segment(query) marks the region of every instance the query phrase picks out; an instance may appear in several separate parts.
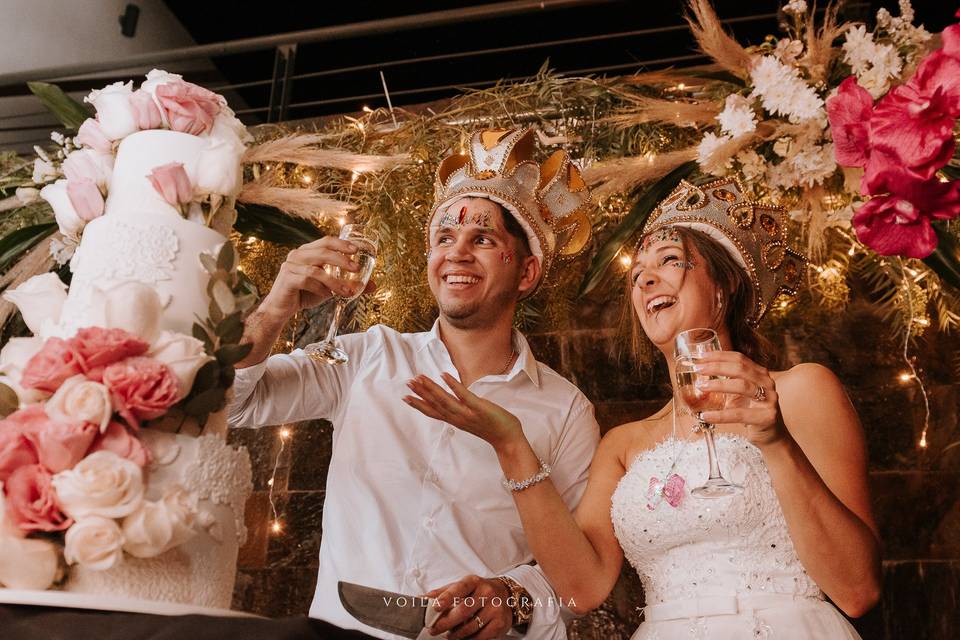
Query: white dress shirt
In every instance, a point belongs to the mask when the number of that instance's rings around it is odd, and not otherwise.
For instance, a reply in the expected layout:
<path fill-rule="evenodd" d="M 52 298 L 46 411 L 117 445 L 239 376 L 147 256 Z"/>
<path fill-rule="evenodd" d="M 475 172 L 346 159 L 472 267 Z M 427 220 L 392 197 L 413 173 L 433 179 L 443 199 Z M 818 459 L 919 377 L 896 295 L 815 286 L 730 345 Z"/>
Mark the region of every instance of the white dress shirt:
<path fill-rule="evenodd" d="M 341 605 L 336 585 L 339 580 L 416 596 L 469 575 L 510 575 L 525 587 L 536 603 L 526 638 L 565 639 L 566 632 L 555 595 L 538 567 L 527 565 L 532 559 L 512 496 L 501 484 L 502 474 L 494 449 L 481 439 L 417 412 L 400 400 L 410 393 L 405 382 L 421 373 L 441 383 L 442 371 L 459 377 L 435 324 L 430 333 L 400 333 L 382 325 L 336 339 L 351 361 L 339 366 L 317 364 L 298 349 L 290 354 L 275 355 L 254 366 L 237 370 L 229 416 L 231 427 L 256 427 L 323 418 L 334 424 L 332 458 L 327 475 L 317 587 L 309 616 L 382 638 L 399 638 L 356 621 Z M 588 469 L 600 435 L 591 404 L 574 385 L 534 358 L 524 337 L 515 330 L 513 340 L 520 357 L 506 375 L 488 375 L 470 384 L 470 390 L 516 414 L 536 455 L 553 467 L 551 479 L 566 504 L 573 510 L 585 489 Z"/>

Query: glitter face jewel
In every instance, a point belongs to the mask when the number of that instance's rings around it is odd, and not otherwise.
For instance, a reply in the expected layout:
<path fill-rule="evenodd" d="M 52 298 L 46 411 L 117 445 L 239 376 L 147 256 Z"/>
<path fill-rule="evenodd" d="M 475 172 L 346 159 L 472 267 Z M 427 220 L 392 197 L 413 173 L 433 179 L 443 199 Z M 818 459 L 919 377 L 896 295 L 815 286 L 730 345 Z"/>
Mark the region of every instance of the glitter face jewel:
<path fill-rule="evenodd" d="M 443 228 L 443 227 L 459 229 L 465 225 L 473 224 L 488 230 L 493 230 L 490 221 L 489 214 L 474 213 L 469 215 L 467 213 L 466 207 L 461 207 L 458 214 L 455 215 L 448 211 L 443 214 L 439 220 L 438 227 Z"/>
<path fill-rule="evenodd" d="M 686 260 L 679 260 L 671 262 L 670 266 L 680 269 L 687 270 L 687 271 L 692 270 L 696 267 L 696 261 L 691 257 Z"/>
<path fill-rule="evenodd" d="M 668 476 L 666 483 L 659 480 L 656 476 L 651 476 L 646 497 L 648 501 L 646 506 L 648 510 L 655 510 L 661 501 L 665 499 L 672 507 L 676 508 L 681 504 L 684 494 L 685 480 L 680 476 L 676 474 L 672 474 Z"/>
<path fill-rule="evenodd" d="M 509 264 L 513 261 L 514 257 L 514 251 L 508 251 L 506 252 L 501 252 L 500 256 L 501 260 L 504 264 Z"/>
<path fill-rule="evenodd" d="M 681 237 L 678 231 L 672 226 L 667 226 L 653 232 L 644 238 L 638 252 L 640 254 L 646 253 L 652 245 L 662 241 L 666 241 L 678 243 L 682 243 Z"/>
<path fill-rule="evenodd" d="M 466 207 L 464 206 L 460 208 L 458 219 L 458 224 L 462 226 L 464 223 L 464 221 L 466 213 Z"/>

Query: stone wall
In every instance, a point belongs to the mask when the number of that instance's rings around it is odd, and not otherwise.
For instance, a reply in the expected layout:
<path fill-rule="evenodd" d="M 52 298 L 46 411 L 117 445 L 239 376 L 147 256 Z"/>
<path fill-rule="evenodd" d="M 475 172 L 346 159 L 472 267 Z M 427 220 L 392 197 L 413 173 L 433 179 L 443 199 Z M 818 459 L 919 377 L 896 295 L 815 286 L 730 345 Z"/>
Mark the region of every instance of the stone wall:
<path fill-rule="evenodd" d="M 773 322 L 769 332 L 787 362 L 814 361 L 831 367 L 843 381 L 861 417 L 868 438 L 873 501 L 884 544 L 884 594 L 880 606 L 854 623 L 866 640 L 906 638 L 940 640 L 955 638 L 960 624 L 960 446 L 941 456 L 939 452 L 949 443 L 959 440 L 960 388 L 953 382 L 960 360 L 956 336 L 928 336 L 915 347 L 929 395 L 932 416 L 926 450 L 917 446 L 924 419 L 923 400 L 915 383 L 897 378 L 905 369 L 901 342 L 868 304 L 853 304 L 846 312 L 801 325 L 787 321 Z M 233 440 L 250 448 L 255 470 L 255 492 L 246 509 L 250 538 L 241 552 L 234 607 L 270 616 L 292 615 L 306 613 L 313 595 L 317 569 L 326 470 L 330 455 L 331 426 L 324 421 L 291 425 L 291 437 L 282 447 L 278 427 L 233 431 Z M 615 315 L 609 308 L 581 306 L 570 330 L 529 335 L 536 356 L 576 383 L 594 401 L 602 429 L 652 414 L 669 396 L 662 367 L 639 375 L 618 340 Z M 628 638 L 639 622 L 642 591 L 635 573 L 627 568 L 610 598 L 598 611 L 573 623 L 573 638 Z M 269 480 L 275 462 L 278 467 L 273 491 L 285 530 L 277 536 L 270 532 Z M 311 331 L 300 342 L 312 341 Z"/>

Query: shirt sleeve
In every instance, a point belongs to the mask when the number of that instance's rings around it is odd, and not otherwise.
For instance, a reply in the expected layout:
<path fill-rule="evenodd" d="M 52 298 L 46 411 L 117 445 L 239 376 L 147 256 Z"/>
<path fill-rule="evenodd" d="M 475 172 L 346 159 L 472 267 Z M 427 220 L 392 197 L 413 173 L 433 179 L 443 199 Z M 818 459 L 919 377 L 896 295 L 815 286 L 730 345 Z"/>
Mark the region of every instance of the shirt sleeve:
<path fill-rule="evenodd" d="M 379 332 L 372 329 L 364 333 L 341 335 L 336 340 L 351 359 L 347 364 L 331 365 L 315 361 L 306 355 L 303 349 L 297 349 L 288 354 L 276 354 L 255 365 L 236 370 L 232 397 L 228 406 L 228 422 L 230 427 L 260 427 L 316 419 L 332 419 L 337 413 L 341 400 L 365 361 L 383 340 L 378 340 Z"/>
<path fill-rule="evenodd" d="M 581 394 L 576 394 L 559 442 L 552 456 L 552 467 L 551 480 L 568 508 L 573 512 L 577 506 L 586 488 L 589 467 L 599 442 L 599 426 L 595 418 L 592 404 Z M 536 565 L 520 565 L 504 573 L 515 580 L 527 590 L 534 602 L 533 614 L 526 633 L 523 637 L 538 640 L 564 640 L 566 636 L 566 623 L 576 617 L 559 599 L 540 567 Z M 509 635 L 519 636 L 514 629 Z"/>

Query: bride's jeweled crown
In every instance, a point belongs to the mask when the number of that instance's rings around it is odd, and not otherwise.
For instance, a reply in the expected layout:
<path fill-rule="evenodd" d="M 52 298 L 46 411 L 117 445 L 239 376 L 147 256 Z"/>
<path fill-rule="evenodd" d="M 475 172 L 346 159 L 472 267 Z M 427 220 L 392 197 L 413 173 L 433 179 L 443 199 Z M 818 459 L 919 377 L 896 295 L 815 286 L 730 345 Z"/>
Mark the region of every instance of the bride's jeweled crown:
<path fill-rule="evenodd" d="M 744 189 L 736 178 L 730 177 L 697 186 L 683 180 L 651 213 L 643 229 L 643 237 L 666 226 L 684 226 L 703 232 L 724 246 L 747 272 L 754 291 L 754 306 L 747 321 L 756 326 L 776 297 L 782 294 L 795 295 L 801 283 L 806 263 L 805 257 L 788 246 L 784 208 L 746 199 Z"/>

